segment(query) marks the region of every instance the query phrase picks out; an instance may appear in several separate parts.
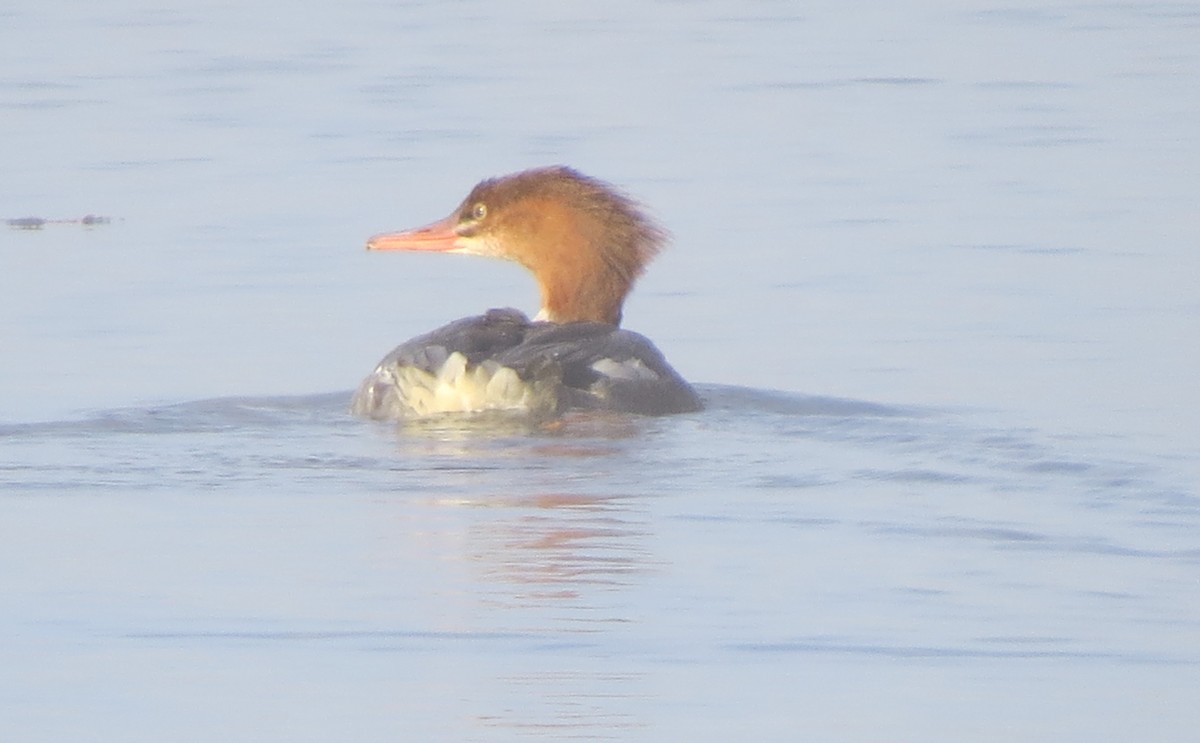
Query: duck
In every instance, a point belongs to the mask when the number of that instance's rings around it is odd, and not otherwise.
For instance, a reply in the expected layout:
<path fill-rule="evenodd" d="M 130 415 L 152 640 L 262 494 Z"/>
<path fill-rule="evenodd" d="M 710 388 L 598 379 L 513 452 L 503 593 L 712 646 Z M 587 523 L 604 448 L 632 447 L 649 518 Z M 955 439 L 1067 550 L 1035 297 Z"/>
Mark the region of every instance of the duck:
<path fill-rule="evenodd" d="M 352 396 L 351 413 L 378 420 L 401 420 L 446 414 L 503 411 L 551 418 L 578 409 L 654 416 L 694 412 L 703 408 L 699 395 L 646 336 L 620 327 L 626 298 L 650 261 L 666 246 L 667 234 L 638 204 L 611 184 L 561 165 L 527 170 L 481 181 L 447 217 L 422 227 L 375 235 L 367 241 L 367 250 L 460 253 L 515 261 L 531 272 L 538 286 L 541 307 L 532 319 L 517 309 L 501 308 L 455 321 L 401 344 L 377 364 Z"/>

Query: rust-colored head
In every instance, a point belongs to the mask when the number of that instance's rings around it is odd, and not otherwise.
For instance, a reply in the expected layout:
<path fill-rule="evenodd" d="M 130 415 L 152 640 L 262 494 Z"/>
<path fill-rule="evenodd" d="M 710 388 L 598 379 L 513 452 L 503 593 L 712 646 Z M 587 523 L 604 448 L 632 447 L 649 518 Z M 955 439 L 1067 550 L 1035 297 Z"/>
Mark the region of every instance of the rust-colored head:
<path fill-rule="evenodd" d="M 609 185 L 567 167 L 557 166 L 529 170 L 479 183 L 453 213 L 436 223 L 408 231 L 378 235 L 369 240 L 367 249 L 454 252 L 506 258 L 520 263 L 533 273 L 539 285 L 542 304 L 537 318 L 554 322 L 595 321 L 619 324 L 623 302 L 637 277 L 666 241 L 666 233 L 652 222 L 635 203 Z"/>

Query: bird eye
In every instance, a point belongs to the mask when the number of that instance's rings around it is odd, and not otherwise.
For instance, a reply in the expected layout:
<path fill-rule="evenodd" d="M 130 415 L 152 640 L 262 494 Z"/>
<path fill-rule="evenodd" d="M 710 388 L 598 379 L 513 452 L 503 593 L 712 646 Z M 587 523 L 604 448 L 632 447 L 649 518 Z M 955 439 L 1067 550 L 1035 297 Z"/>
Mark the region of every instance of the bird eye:
<path fill-rule="evenodd" d="M 481 220 L 485 218 L 487 214 L 487 206 L 483 203 L 477 203 L 472 208 L 470 213 L 473 220 Z"/>

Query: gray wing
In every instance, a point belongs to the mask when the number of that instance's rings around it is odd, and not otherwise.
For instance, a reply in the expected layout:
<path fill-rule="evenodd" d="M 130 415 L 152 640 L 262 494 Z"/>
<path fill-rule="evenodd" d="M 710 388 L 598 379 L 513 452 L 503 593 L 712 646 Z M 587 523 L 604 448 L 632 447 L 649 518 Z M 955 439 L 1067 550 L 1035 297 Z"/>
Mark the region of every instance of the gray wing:
<path fill-rule="evenodd" d="M 518 371 L 523 377 L 536 375 L 542 365 L 552 363 L 560 375 L 569 407 L 607 409 L 651 415 L 659 415 L 696 411 L 702 407 L 699 398 L 691 387 L 670 365 L 649 339 L 637 333 L 601 323 L 573 323 L 561 325 L 550 323 L 534 323 L 527 332 L 524 341 L 497 356 L 497 361 Z"/>
<path fill-rule="evenodd" d="M 402 418 L 411 412 L 398 392 L 406 369 L 415 368 L 436 376 L 451 355 L 460 353 L 470 366 L 506 367 L 513 370 L 522 382 L 538 390 L 539 406 L 562 412 L 570 408 L 603 409 L 652 415 L 697 411 L 702 407 L 697 395 L 646 337 L 603 323 L 531 323 L 523 313 L 512 309 L 494 309 L 481 316 L 461 319 L 402 344 L 381 361 L 355 394 L 351 412 L 376 418 Z"/>
<path fill-rule="evenodd" d="M 431 332 L 414 338 L 397 347 L 380 362 L 380 366 L 394 364 L 414 366 L 434 374 L 444 364 L 448 356 L 456 352 L 463 354 L 471 364 L 475 364 L 522 343 L 530 324 L 528 317 L 516 309 L 494 309 L 481 316 L 465 318 L 448 324 Z"/>

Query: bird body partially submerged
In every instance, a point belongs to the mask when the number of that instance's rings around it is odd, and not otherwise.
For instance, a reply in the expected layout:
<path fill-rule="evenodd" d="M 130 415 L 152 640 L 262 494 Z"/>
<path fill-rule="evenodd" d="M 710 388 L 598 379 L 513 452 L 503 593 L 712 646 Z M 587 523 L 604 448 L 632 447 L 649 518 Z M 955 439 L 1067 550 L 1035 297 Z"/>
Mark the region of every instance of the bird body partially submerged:
<path fill-rule="evenodd" d="M 605 323 L 587 322 L 566 323 L 532 322 L 516 309 L 502 309 L 456 321 L 401 345 L 379 363 L 354 396 L 351 412 L 378 419 L 396 419 L 445 413 L 502 410 L 553 416 L 571 409 L 608 410 L 653 415 L 698 411 L 701 401 L 646 337 Z"/>
<path fill-rule="evenodd" d="M 491 310 L 485 315 L 460 320 L 406 342 L 384 358 L 360 387 L 352 403 L 352 412 L 380 419 L 395 419 L 449 412 L 508 410 L 554 415 L 573 408 L 600 409 L 656 415 L 699 410 L 699 398 L 646 337 L 618 328 L 625 298 L 645 266 L 661 248 L 666 236 L 633 202 L 606 184 L 564 167 L 535 169 L 479 183 L 451 215 L 426 227 L 371 237 L 368 249 L 467 253 L 515 260 L 533 272 L 541 294 L 541 309 L 533 322 L 516 310 Z"/>

